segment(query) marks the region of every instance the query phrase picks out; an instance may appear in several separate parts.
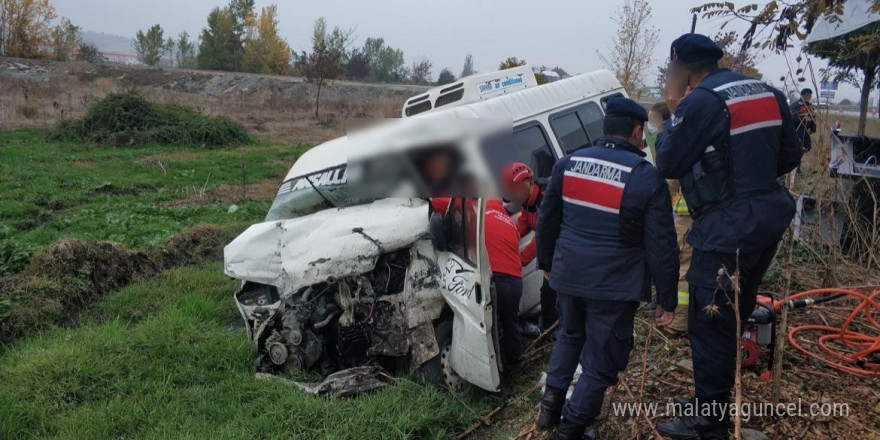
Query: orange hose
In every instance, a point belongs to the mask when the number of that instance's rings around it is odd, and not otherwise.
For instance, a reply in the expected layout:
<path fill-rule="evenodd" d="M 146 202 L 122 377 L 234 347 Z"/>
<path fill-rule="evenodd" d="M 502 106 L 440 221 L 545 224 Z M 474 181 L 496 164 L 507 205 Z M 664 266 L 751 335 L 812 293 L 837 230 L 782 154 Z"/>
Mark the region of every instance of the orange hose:
<path fill-rule="evenodd" d="M 880 363 L 868 362 L 867 358 L 873 354 L 880 352 L 880 325 L 873 315 L 874 312 L 880 313 L 880 287 L 841 289 L 830 288 L 810 290 L 791 295 L 789 300 L 794 300 L 814 295 L 842 293 L 863 300 L 849 315 L 840 328 L 822 325 L 805 325 L 792 328 L 788 334 L 788 341 L 792 347 L 811 358 L 821 361 L 833 368 L 856 375 L 880 377 Z M 808 349 L 796 342 L 795 336 L 802 332 L 823 332 L 816 340 L 820 353 Z M 870 335 L 851 330 L 852 324 L 861 315 L 869 326 L 877 330 L 876 334 Z M 871 294 L 862 293 L 872 289 L 876 289 Z"/>

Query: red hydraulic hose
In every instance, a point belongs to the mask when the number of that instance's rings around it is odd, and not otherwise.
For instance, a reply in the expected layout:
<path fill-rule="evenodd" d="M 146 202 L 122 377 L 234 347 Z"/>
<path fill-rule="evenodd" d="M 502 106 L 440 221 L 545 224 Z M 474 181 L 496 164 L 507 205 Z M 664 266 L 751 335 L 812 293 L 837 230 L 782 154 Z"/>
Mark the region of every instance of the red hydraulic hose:
<path fill-rule="evenodd" d="M 841 327 L 821 325 L 803 325 L 791 329 L 788 334 L 788 340 L 792 347 L 807 356 L 818 360 L 835 369 L 860 376 L 880 377 L 880 363 L 870 356 L 880 354 L 880 324 L 875 317 L 874 313 L 880 314 L 880 287 L 846 289 L 832 288 L 809 290 L 790 296 L 789 300 L 793 301 L 815 295 L 838 294 L 858 298 L 862 301 L 848 316 Z M 820 351 L 809 349 L 797 342 L 796 335 L 807 332 L 816 332 L 821 333 L 816 340 L 816 345 Z M 864 325 L 875 330 L 872 335 L 853 330 L 853 322 L 860 317 L 864 319 Z"/>

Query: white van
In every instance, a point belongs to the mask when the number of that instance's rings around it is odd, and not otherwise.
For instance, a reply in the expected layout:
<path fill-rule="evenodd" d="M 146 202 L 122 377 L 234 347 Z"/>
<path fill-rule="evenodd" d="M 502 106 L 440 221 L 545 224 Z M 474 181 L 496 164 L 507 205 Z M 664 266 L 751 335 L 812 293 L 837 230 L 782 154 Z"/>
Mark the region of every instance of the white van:
<path fill-rule="evenodd" d="M 499 388 L 501 365 L 497 352 L 498 332 L 495 323 L 491 272 L 483 243 L 484 199 L 464 199 L 450 205 L 445 228 L 429 218 L 427 202 L 421 199 L 360 199 L 355 188 L 347 188 L 346 159 L 353 149 L 380 152 L 392 138 L 423 118 L 505 118 L 513 121 L 513 148 L 521 161 L 530 164 L 539 177 L 548 177 L 557 158 L 594 142 L 601 134 L 606 100 L 626 93 L 611 72 L 599 70 L 538 86 L 530 66 L 514 69 L 471 76 L 409 99 L 403 107 L 403 120 L 374 129 L 371 145 L 355 145 L 346 137 L 325 142 L 304 153 L 289 171 L 264 222 L 250 227 L 225 248 L 225 273 L 243 281 L 242 289 L 234 295 L 257 353 L 256 367 L 259 371 L 318 370 L 325 374 L 367 363 L 378 363 L 390 368 L 404 369 L 419 379 L 460 391 L 472 385 L 494 392 Z M 534 261 L 525 269 L 521 313 L 537 312 L 540 302 L 541 276 Z M 454 221 L 455 237 L 439 235 L 451 225 Z"/>

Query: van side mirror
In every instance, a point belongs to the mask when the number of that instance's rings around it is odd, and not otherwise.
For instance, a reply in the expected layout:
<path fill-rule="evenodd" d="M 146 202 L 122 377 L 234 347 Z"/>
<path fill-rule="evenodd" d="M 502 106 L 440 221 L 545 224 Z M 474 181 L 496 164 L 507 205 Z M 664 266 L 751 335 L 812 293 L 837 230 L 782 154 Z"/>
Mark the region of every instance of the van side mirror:
<path fill-rule="evenodd" d="M 430 217 L 429 222 L 429 227 L 432 244 L 437 251 L 449 251 L 447 230 L 443 216 L 437 212 L 433 212 Z"/>

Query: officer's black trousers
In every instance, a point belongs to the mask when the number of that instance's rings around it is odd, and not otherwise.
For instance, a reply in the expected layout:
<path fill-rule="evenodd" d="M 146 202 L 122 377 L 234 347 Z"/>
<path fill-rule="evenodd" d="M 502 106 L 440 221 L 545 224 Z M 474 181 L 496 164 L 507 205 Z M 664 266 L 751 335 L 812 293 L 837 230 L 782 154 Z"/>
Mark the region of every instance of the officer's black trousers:
<path fill-rule="evenodd" d="M 574 423 L 591 425 L 600 413 L 606 389 L 617 383 L 618 373 L 626 369 L 633 340 L 633 322 L 638 303 L 634 302 L 587 299 L 558 292 L 557 297 L 560 325 L 547 374 L 547 386 L 567 391 L 579 361 L 583 369 L 570 400 L 563 409 L 563 416 Z"/>
<path fill-rule="evenodd" d="M 517 364 L 522 353 L 522 340 L 518 317 L 523 286 L 522 279 L 508 275 L 495 273 L 493 277 L 496 291 L 497 309 L 497 316 L 499 321 L 500 335 L 500 349 L 501 357 L 503 365 L 512 365 Z"/>
<path fill-rule="evenodd" d="M 732 284 L 726 274 L 719 277 L 719 269 L 724 268 L 727 274 L 733 275 L 737 265 L 737 254 L 707 252 L 694 249 L 690 268 L 687 275 L 690 286 L 688 333 L 693 355 L 695 394 L 700 404 L 728 404 L 735 374 L 736 341 L 743 331 L 736 328 Z M 746 321 L 755 307 L 758 287 L 776 252 L 777 244 L 774 243 L 760 251 L 739 254 L 740 282 L 740 314 L 742 324 Z"/>
<path fill-rule="evenodd" d="M 540 292 L 540 300 L 542 315 L 542 329 L 546 330 L 556 322 L 558 318 L 557 307 L 557 294 L 555 290 L 551 288 L 548 281 L 545 277 Z"/>

